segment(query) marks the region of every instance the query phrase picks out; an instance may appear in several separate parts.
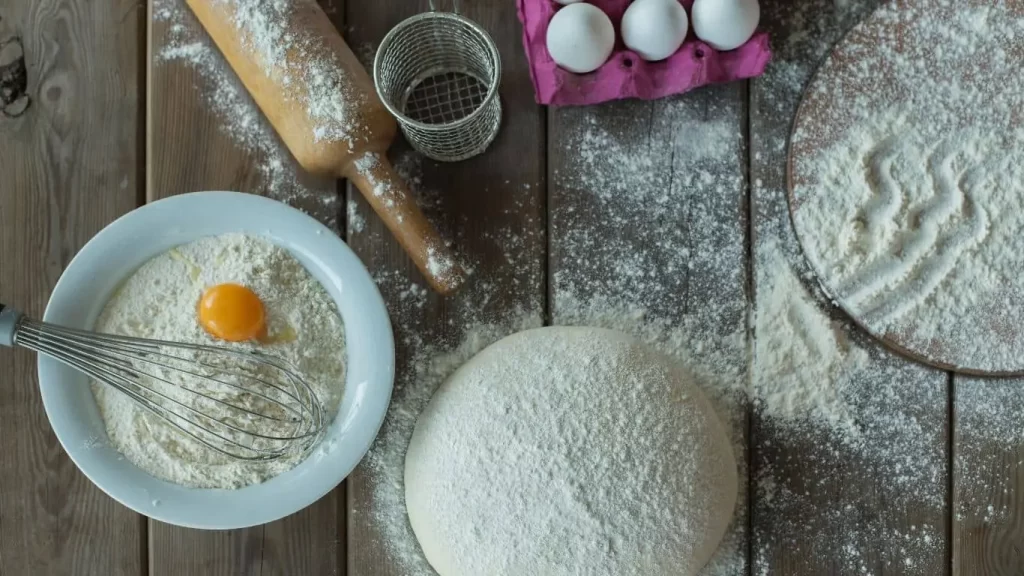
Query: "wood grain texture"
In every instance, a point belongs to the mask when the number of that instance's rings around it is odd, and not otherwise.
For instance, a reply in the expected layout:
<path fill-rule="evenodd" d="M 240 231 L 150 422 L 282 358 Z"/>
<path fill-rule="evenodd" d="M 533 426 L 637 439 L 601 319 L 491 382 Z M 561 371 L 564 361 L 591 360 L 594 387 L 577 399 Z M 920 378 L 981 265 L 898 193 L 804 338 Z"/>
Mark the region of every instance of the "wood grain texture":
<path fill-rule="evenodd" d="M 31 107 L 16 120 L 0 115 L 0 258 L 6 272 L 0 275 L 0 299 L 39 319 L 50 292 L 70 258 L 96 232 L 117 217 L 135 207 L 140 189 L 142 93 L 144 68 L 137 54 L 145 40 L 145 11 L 134 0 L 102 3 L 74 0 L 17 0 L 0 5 L 0 44 L 18 35 L 23 42 Z M 0 350 L 0 455 L 0 574 L 23 575 L 102 574 L 132 576 L 144 574 L 144 523 L 140 517 L 103 494 L 82 475 L 64 453 L 48 425 L 38 393 L 35 356 L 24 351 Z"/>
<path fill-rule="evenodd" d="M 250 116 L 260 123 L 262 134 L 272 134 L 262 116 L 214 47 L 212 63 L 200 64 L 184 59 L 168 58 L 168 50 L 196 41 L 213 46 L 182 0 L 161 0 L 153 8 L 168 11 L 153 17 L 149 46 L 148 167 L 147 200 L 154 201 L 174 194 L 205 190 L 233 190 L 260 194 L 290 202 L 340 233 L 338 185 L 334 180 L 310 177 L 300 169 L 276 136 L 259 138 L 257 129 L 241 129 L 233 119 Z M 151 576 L 292 575 L 328 576 L 343 573 L 344 539 L 344 485 L 309 507 L 281 521 L 249 529 L 218 532 L 183 529 L 151 520 L 149 558 Z M 328 13 L 339 20 L 343 13 L 339 0 L 325 4 Z"/>
<path fill-rule="evenodd" d="M 742 387 L 747 363 L 746 330 L 747 292 L 745 83 L 705 89 L 655 102 L 626 101 L 585 108 L 552 109 L 549 120 L 551 256 L 551 323 L 607 325 L 610 310 L 616 327 L 625 312 L 641 313 L 650 321 L 663 321 L 684 333 L 686 355 L 691 356 L 701 385 L 711 392 L 723 419 L 730 425 L 743 488 L 732 527 L 707 573 L 738 575 L 747 574 L 746 409 L 734 399 L 715 396 L 721 380 Z"/>
<path fill-rule="evenodd" d="M 752 514 L 752 566 L 754 574 L 854 574 L 858 573 L 939 574 L 949 573 L 949 398 L 947 374 L 920 366 L 893 354 L 856 331 L 847 319 L 832 312 L 837 328 L 870 356 L 851 377 L 850 387 L 863 391 L 851 406 L 864 434 L 866 450 L 852 447 L 816 429 L 811 432 L 773 425 L 772 421 L 755 414 L 752 433 L 754 492 Z M 786 148 L 791 123 L 804 86 L 833 43 L 878 3 L 872 1 L 835 3 L 822 0 L 802 0 L 798 2 L 765 4 L 762 21 L 773 36 L 774 61 L 764 77 L 752 81 L 751 116 L 753 256 L 756 279 L 773 277 L 773 257 L 765 247 L 776 244 L 799 275 L 811 279 L 791 228 L 786 197 Z M 755 281 L 755 302 L 764 296 L 761 285 Z M 828 304 L 818 301 L 821 309 L 829 312 Z"/>
<path fill-rule="evenodd" d="M 497 139 L 483 155 L 458 163 L 434 163 L 409 150 L 402 141 L 393 146 L 390 156 L 418 195 L 428 217 L 439 227 L 474 270 L 465 287 L 448 298 L 422 292 L 427 285 L 357 192 L 349 190 L 349 243 L 374 275 L 388 304 L 396 334 L 398 368 L 393 407 L 413 380 L 411 355 L 423 343 L 439 345 L 457 342 L 469 324 L 484 319 L 502 324 L 524 313 L 541 318 L 544 306 L 545 236 L 544 179 L 544 122 L 541 109 L 534 103 L 513 2 L 505 0 L 462 2 L 463 14 L 480 24 L 494 39 L 502 56 L 503 74 L 500 92 L 504 109 L 503 125 Z M 363 464 L 349 479 L 349 573 L 355 576 L 407 576 L 407 568 L 388 545 L 376 519 L 380 513 L 373 498 L 374 473 Z M 427 10 L 427 1 L 383 0 L 376 2 L 348 2 L 349 43 L 365 62 L 371 60 L 378 41 L 402 19 Z"/>
<path fill-rule="evenodd" d="M 194 190 L 229 189 L 286 197 L 262 168 L 280 159 L 306 193 L 289 200 L 340 231 L 345 233 L 382 288 L 397 331 L 400 393 L 411 377 L 410 354 L 422 343 L 456 343 L 470 322 L 547 314 L 553 323 L 579 319 L 589 300 L 643 304 L 650 314 L 691 328 L 713 345 L 703 354 L 735 361 L 736 377 L 749 377 L 749 353 L 720 344 L 739 332 L 770 261 L 758 248 L 770 237 L 795 252 L 785 197 L 786 140 L 802 88 L 835 41 L 877 4 L 876 0 L 764 2 L 764 16 L 777 57 L 763 79 L 711 89 L 652 103 L 634 101 L 545 112 L 534 104 L 511 0 L 464 2 L 469 15 L 491 32 L 502 51 L 504 124 L 496 144 L 482 157 L 451 165 L 423 160 L 400 141 L 391 153 L 435 221 L 475 268 L 467 290 L 447 300 L 428 292 L 412 264 L 355 190 L 339 202 L 336 183 L 305 176 L 275 140 L 271 149 L 240 145 L 208 98 L 217 82 L 181 60 L 162 61 L 160 52 L 172 43 L 169 21 L 153 21 L 146 54 L 146 6 L 127 0 L 99 5 L 79 0 L 14 0 L 0 6 L 0 41 L 19 33 L 25 40 L 32 106 L 22 118 L 0 120 L 0 255 L 20 273 L 0 276 L 0 298 L 38 316 L 62 269 L 85 240 L 144 196 L 151 200 Z M 825 437 L 794 433 L 753 414 L 748 435 L 745 412 L 734 419 L 740 462 L 750 461 L 750 509 L 744 503 L 712 574 L 901 574 L 1024 575 L 1024 427 L 1018 414 L 1024 403 L 1024 381 L 955 377 L 950 405 L 951 376 L 903 360 L 853 331 L 839 313 L 832 316 L 871 357 L 855 380 L 863 392 L 861 412 L 911 419 L 923 433 L 915 438 L 871 436 L 913 470 L 935 471 L 926 483 L 893 483 L 891 467 Z M 0 575 L 303 575 L 406 576 L 376 525 L 370 470 L 361 467 L 336 491 L 297 515 L 251 530 L 217 532 L 185 530 L 142 519 L 99 492 L 72 466 L 50 431 L 37 393 L 34 356 L 0 349 L 0 546 Z M 582 171 L 612 157 L 611 150 L 587 158 L 576 143 L 585 132 L 602 133 L 636 157 L 648 157 L 655 176 L 617 185 L 664 185 L 677 211 L 638 207 L 636 194 L 606 194 Z M 322 3 L 336 23 L 348 22 L 347 36 L 357 54 L 371 57 L 375 43 L 401 19 L 426 9 L 426 1 L 334 2 Z M 697 125 L 728 125 L 737 136 L 724 163 L 686 156 Z M 148 122 L 143 122 L 141 81 L 148 63 Z M 648 226 L 624 225 L 624 214 L 651 213 Z M 629 275 L 639 265 L 650 277 Z M 148 151 L 140 153 L 148 126 Z M 192 33 L 202 35 L 184 12 Z"/>
<path fill-rule="evenodd" d="M 967 576 L 1019 576 L 1024 574 L 1024 420 L 1020 417 L 1024 403 L 1024 379 L 998 380 L 955 376 L 955 387 L 954 499 L 953 508 L 953 574 Z"/>

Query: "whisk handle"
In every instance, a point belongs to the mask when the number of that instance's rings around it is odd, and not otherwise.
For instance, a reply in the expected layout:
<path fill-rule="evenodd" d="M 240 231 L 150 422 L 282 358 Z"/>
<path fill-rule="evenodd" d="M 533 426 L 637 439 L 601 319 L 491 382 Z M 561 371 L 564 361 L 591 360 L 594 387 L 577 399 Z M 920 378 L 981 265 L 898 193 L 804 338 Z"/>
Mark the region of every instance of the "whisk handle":
<path fill-rule="evenodd" d="M 13 347 L 15 334 L 22 314 L 15 309 L 0 303 L 0 345 L 8 347 Z"/>

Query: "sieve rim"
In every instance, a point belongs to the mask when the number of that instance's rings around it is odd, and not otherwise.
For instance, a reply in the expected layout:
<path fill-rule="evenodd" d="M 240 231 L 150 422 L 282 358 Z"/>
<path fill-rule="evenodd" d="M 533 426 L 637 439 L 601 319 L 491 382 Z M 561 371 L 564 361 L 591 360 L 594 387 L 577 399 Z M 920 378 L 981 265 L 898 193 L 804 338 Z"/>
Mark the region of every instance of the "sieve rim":
<path fill-rule="evenodd" d="M 428 131 L 446 130 L 460 127 L 478 118 L 498 95 L 502 70 L 500 54 L 492 37 L 477 23 L 459 14 L 449 12 L 429 11 L 412 16 L 399 23 L 386 34 L 376 52 L 373 65 L 373 80 L 378 98 L 393 116 L 402 124 Z M 493 78 L 488 87 L 488 92 L 478 108 L 468 115 L 458 120 L 442 124 L 428 124 L 413 119 L 407 116 L 384 96 L 381 86 L 382 82 L 380 77 L 382 65 L 381 57 L 390 47 L 398 33 L 408 25 L 419 21 L 434 18 L 446 18 L 466 26 L 481 37 L 494 64 Z"/>

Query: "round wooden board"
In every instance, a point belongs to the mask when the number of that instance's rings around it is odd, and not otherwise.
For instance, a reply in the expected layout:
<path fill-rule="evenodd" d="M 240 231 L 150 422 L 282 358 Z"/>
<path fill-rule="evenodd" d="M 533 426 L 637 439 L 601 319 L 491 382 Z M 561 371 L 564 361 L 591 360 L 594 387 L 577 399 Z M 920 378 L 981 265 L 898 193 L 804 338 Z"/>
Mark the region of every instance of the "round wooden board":
<path fill-rule="evenodd" d="M 924 341 L 914 338 L 915 322 L 911 317 L 902 329 L 879 328 L 844 301 L 838 280 L 823 272 L 809 249 L 809 237 L 820 232 L 801 225 L 800 211 L 805 199 L 797 191 L 826 184 L 806 160 L 838 143 L 864 119 L 863 106 L 880 112 L 906 105 L 920 96 L 908 97 L 905 66 L 912 55 L 931 52 L 942 47 L 915 45 L 915 28 L 925 18 L 932 23 L 943 16 L 943 11 L 983 9 L 992 3 L 979 0 L 951 3 L 940 0 L 902 0 L 885 4 L 852 29 L 822 64 L 805 90 L 790 134 L 787 171 L 790 218 L 804 254 L 824 291 L 857 325 L 895 351 L 914 360 L 945 370 L 984 376 L 1024 376 L 1024 324 L 990 306 L 980 306 L 966 318 L 994 342 L 1005 343 L 1017 352 L 1014 359 L 993 366 L 956 354 L 956 345 L 941 336 Z M 1002 65 L 1020 70 L 1024 65 L 1024 39 L 1003 45 L 1005 61 Z M 979 68 L 987 70 L 983 54 L 974 66 L 965 66 L 943 71 L 954 81 L 971 82 Z M 1024 22 L 1024 0 L 1003 0 L 1003 8 Z M 1023 126 L 1024 109 L 1016 108 L 1008 119 L 1009 126 Z M 1021 293 L 1019 287 L 1009 287 L 996 297 L 1019 301 Z M 964 114 L 960 125 L 952 127 L 951 134 L 971 126 L 972 114 Z M 870 78 L 865 78 L 864 69 L 870 69 Z"/>

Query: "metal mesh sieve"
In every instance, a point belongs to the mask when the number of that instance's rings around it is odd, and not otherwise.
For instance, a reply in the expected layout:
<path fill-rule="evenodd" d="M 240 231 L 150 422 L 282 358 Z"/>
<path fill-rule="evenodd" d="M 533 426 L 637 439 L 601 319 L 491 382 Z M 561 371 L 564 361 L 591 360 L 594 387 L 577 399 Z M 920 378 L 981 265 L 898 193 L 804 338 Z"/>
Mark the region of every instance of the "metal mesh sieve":
<path fill-rule="evenodd" d="M 411 17 L 400 23 L 385 36 L 375 56 L 373 74 L 377 92 L 384 104 L 397 119 L 408 141 L 426 156 L 441 161 L 459 161 L 481 153 L 495 138 L 501 124 L 501 107 L 498 89 L 501 72 L 500 58 L 493 40 L 480 26 L 458 13 L 458 0 L 453 1 L 454 12 L 441 12 L 431 0 L 431 11 Z"/>

